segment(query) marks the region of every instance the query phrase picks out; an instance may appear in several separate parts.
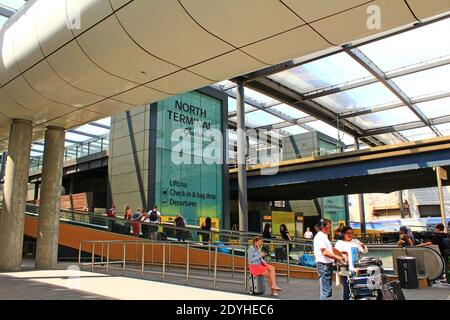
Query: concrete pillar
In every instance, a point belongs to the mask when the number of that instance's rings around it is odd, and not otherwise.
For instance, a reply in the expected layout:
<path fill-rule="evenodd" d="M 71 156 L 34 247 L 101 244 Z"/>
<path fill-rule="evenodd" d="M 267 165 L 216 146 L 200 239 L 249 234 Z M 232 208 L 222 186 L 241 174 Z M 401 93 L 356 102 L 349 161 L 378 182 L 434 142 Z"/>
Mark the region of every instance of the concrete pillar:
<path fill-rule="evenodd" d="M 26 199 L 27 193 L 27 186 L 29 171 L 29 164 L 32 136 L 32 122 L 27 120 L 13 119 L 10 128 L 8 155 L 4 180 L 3 198 L 4 200 L 2 212 L 0 218 L 0 270 L 7 271 L 15 271 L 20 270 L 22 259 L 24 228 Z"/>
<path fill-rule="evenodd" d="M 36 251 L 36 268 L 45 269 L 50 269 L 55 267 L 57 263 L 58 244 L 59 236 L 59 219 L 60 199 L 62 184 L 64 147 L 65 133 L 64 128 L 49 126 L 46 131 L 42 175 L 39 212 L 39 221 Z"/>
<path fill-rule="evenodd" d="M 364 234 L 366 233 L 366 225 L 365 216 L 364 199 L 363 194 L 358 194 L 359 209 L 360 217 L 361 233 Z M 359 139 L 357 138 L 355 138 L 355 145 L 357 150 L 361 149 L 360 148 L 359 143 Z"/>
<path fill-rule="evenodd" d="M 242 82 L 238 82 L 237 85 L 236 108 L 237 112 L 237 149 L 238 171 L 238 196 L 239 218 L 239 231 L 248 231 L 248 211 L 247 188 L 246 163 L 246 145 L 245 122 L 245 116 L 244 87 Z"/>

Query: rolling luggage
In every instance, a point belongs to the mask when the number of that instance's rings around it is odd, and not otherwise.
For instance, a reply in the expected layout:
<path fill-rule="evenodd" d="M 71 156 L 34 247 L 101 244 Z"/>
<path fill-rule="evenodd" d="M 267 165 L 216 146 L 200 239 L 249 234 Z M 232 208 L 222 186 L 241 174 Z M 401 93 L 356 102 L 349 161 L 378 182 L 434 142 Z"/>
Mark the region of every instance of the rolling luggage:
<path fill-rule="evenodd" d="M 250 288 L 249 293 L 253 295 L 265 294 L 265 281 L 263 276 L 254 276 L 251 274 L 249 274 L 249 280 L 248 278 Z"/>

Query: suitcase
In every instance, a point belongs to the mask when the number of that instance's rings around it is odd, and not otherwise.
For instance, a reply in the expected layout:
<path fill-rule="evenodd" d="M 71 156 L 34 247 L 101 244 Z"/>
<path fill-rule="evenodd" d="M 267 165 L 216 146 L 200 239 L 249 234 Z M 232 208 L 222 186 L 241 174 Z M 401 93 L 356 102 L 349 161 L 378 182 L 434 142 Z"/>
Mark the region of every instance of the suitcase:
<path fill-rule="evenodd" d="M 406 300 L 406 299 L 403 293 L 400 282 L 398 280 L 394 281 L 393 281 L 383 284 L 381 289 L 382 295 L 383 300 Z"/>
<path fill-rule="evenodd" d="M 265 281 L 263 276 L 254 276 L 251 274 L 249 274 L 249 280 L 248 278 L 250 288 L 249 293 L 253 295 L 257 295 L 264 294 L 265 292 Z"/>

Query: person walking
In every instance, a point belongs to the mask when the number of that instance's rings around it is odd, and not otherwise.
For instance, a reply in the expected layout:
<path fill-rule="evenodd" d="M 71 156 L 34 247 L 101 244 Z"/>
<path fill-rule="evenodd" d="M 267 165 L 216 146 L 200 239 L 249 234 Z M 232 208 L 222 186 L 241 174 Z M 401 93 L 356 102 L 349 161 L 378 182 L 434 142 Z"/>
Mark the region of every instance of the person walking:
<path fill-rule="evenodd" d="M 332 225 L 331 221 L 327 219 L 321 219 L 319 222 L 319 231 L 314 238 L 314 254 L 319 278 L 320 290 L 320 300 L 331 300 L 332 296 L 332 284 L 333 262 L 336 261 L 343 263 L 345 259 L 340 251 L 334 248 L 328 238 Z"/>
<path fill-rule="evenodd" d="M 349 263 L 349 271 L 353 271 L 353 264 L 354 262 L 352 254 L 352 248 L 356 248 L 360 253 L 367 254 L 369 249 L 361 242 L 357 239 L 354 239 L 353 229 L 348 226 L 344 226 L 341 231 L 342 233 L 343 239 L 336 242 L 335 248 L 347 257 L 346 259 Z M 343 288 L 343 300 L 350 300 L 350 289 L 348 283 L 348 275 L 342 275 L 341 277 Z"/>
<path fill-rule="evenodd" d="M 272 296 L 278 296 L 278 291 L 281 291 L 276 282 L 276 276 L 274 267 L 270 265 L 263 259 L 267 254 L 260 249 L 262 249 L 263 241 L 260 237 L 255 237 L 252 241 L 252 245 L 250 245 L 247 251 L 248 257 L 249 271 L 254 277 L 263 276 L 267 278 L 272 292 Z"/>

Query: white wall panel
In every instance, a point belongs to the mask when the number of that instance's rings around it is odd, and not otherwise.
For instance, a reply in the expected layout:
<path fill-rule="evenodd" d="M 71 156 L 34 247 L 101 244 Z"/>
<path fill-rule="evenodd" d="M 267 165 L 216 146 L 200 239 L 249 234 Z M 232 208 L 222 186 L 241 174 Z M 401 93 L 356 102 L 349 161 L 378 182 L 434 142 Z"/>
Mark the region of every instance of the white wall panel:
<path fill-rule="evenodd" d="M 128 91 L 124 93 L 114 96 L 115 99 L 125 102 L 132 105 L 139 106 L 146 104 L 150 102 L 158 101 L 169 97 L 169 95 L 163 93 L 152 89 L 145 86 L 141 86 L 134 89 Z"/>
<path fill-rule="evenodd" d="M 9 23 L 4 25 L 1 31 L 0 36 L 1 51 L 0 72 L 0 82 L 2 85 L 9 81 L 21 73 L 17 67 L 17 62 L 15 58 L 14 51 L 14 44 L 16 25 L 14 23 L 15 19 Z"/>
<path fill-rule="evenodd" d="M 56 74 L 52 69 L 47 61 L 42 61 L 24 74 L 25 78 L 31 86 L 43 96 L 55 101 L 73 106 L 73 107 L 80 108 L 96 102 L 103 99 L 101 96 L 88 93 L 73 87 Z"/>
<path fill-rule="evenodd" d="M 44 56 L 41 51 L 39 45 L 37 34 L 38 2 L 27 8 L 23 15 L 19 17 L 16 23 L 16 29 L 14 39 L 14 53 L 18 68 L 22 72 L 29 68 L 36 63 L 44 58 Z"/>
<path fill-rule="evenodd" d="M 319 0 L 309 1 L 287 0 L 282 1 L 287 5 L 303 19 L 308 23 L 313 21 L 337 14 L 357 6 L 365 6 L 365 8 L 371 4 L 366 0 Z"/>
<path fill-rule="evenodd" d="M 215 81 L 209 81 L 202 77 L 196 75 L 190 72 L 183 70 L 149 83 L 148 86 L 166 93 L 174 95 L 199 88 L 213 83 Z"/>
<path fill-rule="evenodd" d="M 179 68 L 164 61 L 156 58 L 150 55 L 133 42 L 120 25 L 116 17 L 112 16 L 96 26 L 95 26 L 88 32 L 80 36 L 78 40 L 83 49 L 90 58 L 103 68 L 116 75 L 141 84 L 155 79 L 178 70 Z"/>
<path fill-rule="evenodd" d="M 34 4 L 39 6 L 39 12 L 37 24 L 37 33 L 41 49 L 44 54 L 47 55 L 58 49 L 73 38 L 73 34 L 68 27 L 67 20 L 66 1 L 42 0 Z"/>
<path fill-rule="evenodd" d="M 129 89 L 135 86 L 133 83 L 109 74 L 98 67 L 87 57 L 76 43 L 72 42 L 61 49 L 47 59 L 57 73 L 74 86 L 92 93 L 98 94 L 107 97 Z"/>
<path fill-rule="evenodd" d="M 97 23 L 113 13 L 112 7 L 108 0 L 65 0 L 67 9 L 67 16 L 69 19 L 69 23 L 72 27 L 71 29 L 75 36 L 87 30 Z"/>
<path fill-rule="evenodd" d="M 427 1 L 419 0 L 407 0 L 407 1 L 414 13 L 419 19 L 423 19 L 425 20 L 430 17 L 441 14 L 443 12 L 447 11 L 450 6 L 450 0 L 425 0 Z"/>
<path fill-rule="evenodd" d="M 280 2 L 272 0 L 217 0 L 213 1 L 195 0 L 182 0 L 181 2 L 186 9 L 196 20 L 200 24 L 209 31 L 235 46 L 240 47 L 301 25 L 306 24 Z"/>
<path fill-rule="evenodd" d="M 308 54 L 311 52 L 319 51 L 329 47 L 328 43 L 324 41 L 321 37 L 308 26 L 304 26 L 270 38 L 242 48 L 241 50 L 248 53 L 266 63 L 271 64 L 276 64 L 290 59 Z M 283 50 L 278 49 L 283 47 Z"/>
<path fill-rule="evenodd" d="M 207 61 L 190 68 L 188 70 L 192 71 L 214 81 L 218 82 L 229 78 L 247 73 L 251 71 L 263 68 L 267 66 L 244 53 L 238 50 L 232 52 Z"/>
<path fill-rule="evenodd" d="M 133 105 L 128 105 L 125 103 L 116 101 L 109 99 L 105 100 L 97 103 L 84 109 L 92 111 L 102 114 L 106 116 L 115 114 L 133 108 Z"/>
<path fill-rule="evenodd" d="M 371 15 L 367 13 L 367 6 L 362 6 L 330 17 L 311 24 L 315 29 L 327 39 L 333 43 L 339 45 L 343 44 L 389 30 L 398 26 L 403 26 L 416 21 L 403 0 L 375 0 L 371 4 L 380 7 L 381 29 L 369 28 L 370 24 L 372 20 Z"/>
<path fill-rule="evenodd" d="M 117 12 L 116 14 L 127 31 L 138 43 L 148 51 L 161 58 L 182 67 L 186 67 L 205 60 L 233 49 L 233 47 L 218 39 L 201 28 L 186 14 L 176 0 L 155 1 L 141 0 L 136 0 Z"/>

